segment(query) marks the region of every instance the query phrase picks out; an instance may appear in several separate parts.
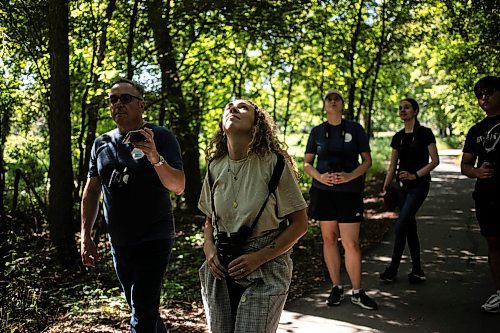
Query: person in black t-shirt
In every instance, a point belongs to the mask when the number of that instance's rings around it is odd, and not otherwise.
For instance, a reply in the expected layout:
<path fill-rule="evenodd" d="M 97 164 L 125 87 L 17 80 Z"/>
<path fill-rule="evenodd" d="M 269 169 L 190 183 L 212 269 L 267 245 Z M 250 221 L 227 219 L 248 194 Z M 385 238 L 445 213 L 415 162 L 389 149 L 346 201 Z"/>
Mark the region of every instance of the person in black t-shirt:
<path fill-rule="evenodd" d="M 325 96 L 323 105 L 328 120 L 312 129 L 307 143 L 304 161 L 304 171 L 314 179 L 310 192 L 310 203 L 308 211 L 309 217 L 319 221 L 323 240 L 323 255 L 333 286 L 327 301 L 330 306 L 339 305 L 344 297 L 342 285 L 340 279 L 340 271 L 341 259 L 337 241 L 340 236 L 345 252 L 345 265 L 353 287 L 351 302 L 365 309 L 377 309 L 377 304 L 361 289 L 361 251 L 359 243 L 359 236 L 360 224 L 363 219 L 363 175 L 370 167 L 372 162 L 367 135 L 360 124 L 342 118 L 344 99 L 339 91 L 331 89 Z M 314 162 L 316 155 L 318 159 L 315 167 Z M 361 165 L 358 160 L 361 155 Z"/>
<path fill-rule="evenodd" d="M 131 310 L 131 332 L 168 332 L 159 314 L 160 294 L 163 279 L 169 260 L 175 235 L 173 214 L 170 198 L 170 191 L 180 195 L 184 190 L 185 178 L 179 144 L 173 134 L 166 128 L 146 123 L 143 119 L 144 105 L 144 88 L 138 83 L 125 79 L 119 79 L 112 84 L 108 94 L 108 99 L 111 116 L 117 127 L 110 131 L 99 136 L 94 142 L 89 163 L 88 179 L 83 192 L 81 206 L 81 256 L 83 265 L 94 267 L 99 259 L 96 245 L 91 237 L 92 229 L 98 214 L 100 197 L 103 192 L 104 212 L 116 274 Z"/>
<path fill-rule="evenodd" d="M 473 195 L 475 202 L 476 215 L 480 228 L 481 234 L 486 238 L 488 246 L 488 256 L 490 268 L 497 291 L 491 295 L 481 307 L 481 311 L 489 313 L 500 313 L 500 220 L 499 216 L 500 198 L 500 77 L 494 76 L 486 76 L 479 80 L 473 89 L 480 107 L 485 111 L 487 117 L 471 127 L 466 137 L 461 164 L 461 172 L 468 177 L 477 179 Z"/>
<path fill-rule="evenodd" d="M 384 272 L 380 274 L 380 279 L 392 283 L 396 278 L 401 258 L 405 248 L 407 239 L 412 261 L 412 271 L 408 274 L 408 278 L 411 283 L 417 283 L 425 281 L 426 277 L 421 266 L 420 255 L 420 244 L 417 231 L 416 213 L 423 203 L 428 194 L 431 179 L 430 172 L 440 163 L 434 135 L 430 129 L 421 125 L 417 119 L 419 111 L 419 105 L 414 99 L 406 98 L 401 101 L 399 107 L 399 116 L 404 122 L 404 128 L 393 135 L 391 144 L 392 150 L 390 163 L 383 187 L 383 192 L 387 191 L 392 185 L 395 177 L 398 199 L 399 215 L 395 225 L 395 240 L 391 262 Z"/>

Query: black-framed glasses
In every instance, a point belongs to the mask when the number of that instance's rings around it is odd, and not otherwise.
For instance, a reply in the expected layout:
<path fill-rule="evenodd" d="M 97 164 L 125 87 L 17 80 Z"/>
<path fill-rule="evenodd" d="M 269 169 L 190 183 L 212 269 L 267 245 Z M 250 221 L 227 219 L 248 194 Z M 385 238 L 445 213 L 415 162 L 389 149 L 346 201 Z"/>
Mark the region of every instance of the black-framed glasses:
<path fill-rule="evenodd" d="M 134 98 L 142 101 L 143 99 L 139 97 L 125 93 L 126 94 L 116 95 L 112 95 L 108 96 L 108 100 L 110 104 L 114 104 L 118 102 L 118 100 L 120 100 L 122 104 L 127 104 L 131 102 Z"/>

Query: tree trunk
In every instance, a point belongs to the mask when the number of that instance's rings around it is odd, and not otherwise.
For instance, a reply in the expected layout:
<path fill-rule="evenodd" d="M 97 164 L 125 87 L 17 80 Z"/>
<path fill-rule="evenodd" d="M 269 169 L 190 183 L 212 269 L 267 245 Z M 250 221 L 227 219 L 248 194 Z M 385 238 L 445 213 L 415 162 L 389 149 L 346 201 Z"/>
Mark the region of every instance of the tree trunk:
<path fill-rule="evenodd" d="M 357 50 L 357 44 L 360 33 L 361 28 L 361 24 L 363 20 L 362 14 L 364 5 L 364 0 L 361 0 L 359 6 L 356 23 L 356 27 L 353 33 L 351 40 L 351 44 L 349 58 L 350 81 L 348 95 L 348 107 L 346 117 L 349 119 L 353 119 L 354 115 L 354 106 L 356 85 L 355 62 L 355 57 Z"/>
<path fill-rule="evenodd" d="M 184 171 L 186 176 L 185 199 L 186 208 L 191 211 L 196 211 L 199 197 L 201 190 L 201 177 L 199 161 L 198 136 L 196 130 L 199 120 L 199 115 L 195 113 L 193 109 L 189 110 L 185 103 L 182 90 L 182 85 L 179 78 L 174 48 L 168 22 L 170 17 L 168 1 L 164 11 L 162 0 L 151 0 L 147 2 L 149 23 L 152 28 L 161 72 L 162 88 L 161 97 L 166 100 L 172 117 L 171 128 L 173 132 L 176 136 L 181 148 L 184 167 Z"/>
<path fill-rule="evenodd" d="M 129 31 L 127 43 L 127 79 L 132 80 L 134 72 L 134 68 L 132 63 L 133 55 L 132 57 L 133 52 L 133 48 L 135 37 L 135 28 L 137 21 L 138 8 L 138 4 L 139 0 L 135 0 L 134 3 L 131 18 L 130 17 Z"/>
<path fill-rule="evenodd" d="M 91 84 L 87 85 L 83 94 L 81 105 L 81 126 L 78 140 L 78 144 L 80 151 L 80 156 L 78 164 L 78 174 L 77 185 L 74 192 L 74 199 L 75 203 L 80 202 L 80 191 L 84 182 L 86 181 L 92 145 L 96 137 L 97 124 L 99 108 L 101 104 L 101 96 L 94 96 L 88 104 L 87 101 L 88 94 L 90 89 L 96 90 L 99 86 L 100 82 L 98 70 L 102 67 L 105 55 L 107 40 L 107 30 L 109 23 L 116 8 L 116 0 L 110 0 L 106 10 L 105 18 L 102 27 L 99 43 L 94 40 L 93 54 L 90 71 L 90 79 Z M 97 61 L 94 66 L 95 59 Z"/>
<path fill-rule="evenodd" d="M 74 238 L 73 221 L 73 202 L 72 198 L 73 180 L 71 153 L 71 123 L 70 100 L 68 24 L 69 17 L 68 2 L 64 0 L 49 0 L 49 37 L 51 88 L 49 118 L 49 129 L 50 135 L 49 150 L 50 160 L 49 177 L 50 181 L 48 218 L 49 222 L 50 236 L 56 250 L 56 260 L 65 267 L 69 267 L 77 261 L 77 250 Z"/>
<path fill-rule="evenodd" d="M 380 70 L 382 57 L 385 48 L 386 32 L 387 2 L 384 0 L 382 4 L 382 27 L 379 45 L 378 50 L 376 57 L 375 73 L 372 84 L 370 97 L 368 111 L 368 115 L 366 125 L 366 131 L 369 138 L 373 137 L 372 124 L 372 114 L 374 98 L 375 94 L 378 75 Z"/>
<path fill-rule="evenodd" d="M 0 215 L 1 217 L 6 210 L 5 207 L 5 201 L 4 197 L 5 189 L 5 173 L 6 171 L 4 165 L 4 149 L 7 137 L 10 130 L 10 121 L 11 109 L 9 106 L 2 104 L 0 107 L 0 113 L 1 117 L 0 124 Z"/>
<path fill-rule="evenodd" d="M 293 86 L 293 79 L 295 71 L 295 63 L 293 58 L 292 57 L 291 65 L 291 69 L 289 75 L 289 79 L 287 93 L 287 101 L 285 111 L 284 121 L 283 136 L 283 142 L 284 140 L 285 142 L 288 123 L 290 116 L 290 104 L 292 96 Z"/>

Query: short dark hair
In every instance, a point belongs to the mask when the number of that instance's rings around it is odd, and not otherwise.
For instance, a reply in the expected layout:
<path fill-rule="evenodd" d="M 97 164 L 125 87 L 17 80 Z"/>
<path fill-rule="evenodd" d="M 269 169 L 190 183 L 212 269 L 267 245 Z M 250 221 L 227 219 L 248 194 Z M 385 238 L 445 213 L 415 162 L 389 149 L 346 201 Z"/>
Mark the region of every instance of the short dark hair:
<path fill-rule="evenodd" d="M 474 87 L 474 92 L 477 98 L 484 90 L 493 90 L 500 91 L 500 77 L 496 76 L 486 76 L 477 81 L 477 82 Z"/>
<path fill-rule="evenodd" d="M 416 113 L 419 113 L 419 105 L 417 101 L 415 99 L 411 98 L 405 98 L 400 101 L 405 101 L 409 102 L 412 106 L 412 107 Z"/>
<path fill-rule="evenodd" d="M 141 98 L 144 98 L 145 90 L 144 86 L 137 82 L 133 80 L 125 79 L 127 78 L 121 78 L 121 77 L 114 80 L 110 86 L 111 89 L 114 85 L 121 83 L 126 83 L 132 85 L 137 91 L 140 95 Z"/>

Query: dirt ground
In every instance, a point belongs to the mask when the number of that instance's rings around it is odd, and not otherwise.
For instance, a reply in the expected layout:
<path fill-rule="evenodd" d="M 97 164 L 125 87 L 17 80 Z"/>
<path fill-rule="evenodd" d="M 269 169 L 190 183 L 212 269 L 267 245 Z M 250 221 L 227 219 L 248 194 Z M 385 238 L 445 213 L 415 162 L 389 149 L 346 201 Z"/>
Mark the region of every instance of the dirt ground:
<path fill-rule="evenodd" d="M 318 222 L 310 221 L 309 232 L 297 244 L 292 255 L 294 266 L 293 277 L 288 302 L 298 298 L 320 286 L 327 278 L 322 258 L 322 242 Z M 120 311 L 103 311 L 99 314 L 91 313 L 87 315 L 77 316 L 67 314 L 58 318 L 54 324 L 41 332 L 47 333 L 77 332 L 94 333 L 100 332 L 107 333 L 116 333 L 129 331 L 129 316 L 126 310 Z M 362 249 L 366 250 L 380 242 L 385 234 L 391 227 L 392 221 L 396 218 L 396 214 L 384 211 L 382 199 L 378 193 L 381 186 L 381 180 L 367 184 L 365 202 L 365 220 L 362 224 L 360 238 Z M 183 302 L 173 302 L 166 308 L 161 308 L 161 316 L 170 327 L 172 332 L 193 333 L 202 333 L 207 332 L 203 307 L 201 297 L 191 303 Z"/>

